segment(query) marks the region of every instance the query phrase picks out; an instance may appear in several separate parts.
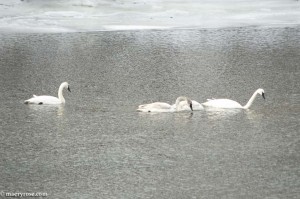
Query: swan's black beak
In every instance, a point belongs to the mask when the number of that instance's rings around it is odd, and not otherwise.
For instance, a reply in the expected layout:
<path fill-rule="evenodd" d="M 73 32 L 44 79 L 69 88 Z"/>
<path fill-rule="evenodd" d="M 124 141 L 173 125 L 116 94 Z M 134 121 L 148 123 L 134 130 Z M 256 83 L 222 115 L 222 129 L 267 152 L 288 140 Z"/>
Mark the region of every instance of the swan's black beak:
<path fill-rule="evenodd" d="M 70 93 L 71 91 L 69 85 L 68 88 L 67 88 Z"/>
<path fill-rule="evenodd" d="M 262 93 L 262 96 L 265 100 L 265 93 Z"/>
<path fill-rule="evenodd" d="M 191 110 L 193 111 L 192 102 L 190 105 Z"/>

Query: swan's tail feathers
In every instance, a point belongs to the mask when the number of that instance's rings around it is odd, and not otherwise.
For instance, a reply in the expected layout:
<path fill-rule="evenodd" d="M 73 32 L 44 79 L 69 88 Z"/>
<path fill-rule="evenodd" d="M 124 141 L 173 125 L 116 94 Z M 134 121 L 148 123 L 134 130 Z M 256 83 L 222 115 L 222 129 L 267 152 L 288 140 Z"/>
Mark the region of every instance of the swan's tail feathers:
<path fill-rule="evenodd" d="M 38 96 L 34 95 L 33 95 L 34 98 Z"/>

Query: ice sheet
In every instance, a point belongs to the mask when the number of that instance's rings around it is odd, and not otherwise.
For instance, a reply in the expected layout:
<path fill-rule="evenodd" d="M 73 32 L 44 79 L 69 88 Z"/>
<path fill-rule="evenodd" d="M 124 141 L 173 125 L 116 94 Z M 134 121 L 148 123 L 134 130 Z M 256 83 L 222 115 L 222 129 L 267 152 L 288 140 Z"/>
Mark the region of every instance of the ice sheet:
<path fill-rule="evenodd" d="M 142 29 L 188 28 L 209 28 L 232 27 L 248 26 L 252 25 L 257 26 L 287 26 L 300 24 L 300 2 L 296 0 L 194 0 L 146 0 L 72 0 L 68 1 L 58 0 L 9 0 L 0 0 L 0 30 L 19 31 L 52 31 L 56 32 L 69 31 L 90 31 L 113 30 Z"/>

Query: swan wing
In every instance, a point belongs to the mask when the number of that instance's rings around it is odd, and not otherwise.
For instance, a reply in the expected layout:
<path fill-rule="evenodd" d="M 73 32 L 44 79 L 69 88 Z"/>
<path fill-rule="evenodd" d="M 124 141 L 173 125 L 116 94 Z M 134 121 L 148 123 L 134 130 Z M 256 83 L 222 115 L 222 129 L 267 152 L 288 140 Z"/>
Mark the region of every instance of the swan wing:
<path fill-rule="evenodd" d="M 38 96 L 34 95 L 34 97 L 24 101 L 26 102 L 24 103 L 29 104 L 61 104 L 61 102 L 57 97 L 49 96 Z"/>
<path fill-rule="evenodd" d="M 204 108 L 201 103 L 200 103 L 196 101 L 192 100 L 193 111 L 194 110 L 203 110 Z"/>
<path fill-rule="evenodd" d="M 203 106 L 219 108 L 242 108 L 242 107 L 238 102 L 228 99 L 214 99 L 210 100 L 204 103 L 202 103 Z"/>

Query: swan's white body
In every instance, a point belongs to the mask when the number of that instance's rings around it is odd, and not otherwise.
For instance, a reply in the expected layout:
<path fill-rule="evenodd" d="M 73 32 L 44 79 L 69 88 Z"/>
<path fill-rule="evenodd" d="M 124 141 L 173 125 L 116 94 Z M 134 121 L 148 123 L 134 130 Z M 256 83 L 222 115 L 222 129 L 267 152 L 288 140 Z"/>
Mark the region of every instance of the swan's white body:
<path fill-rule="evenodd" d="M 176 111 L 175 107 L 174 107 L 169 104 L 161 102 L 155 102 L 153 103 L 141 105 L 138 107 L 137 111 L 146 112 L 174 112 Z"/>
<path fill-rule="evenodd" d="M 257 90 L 256 90 L 245 106 L 243 106 L 237 102 L 229 99 L 208 99 L 208 101 L 204 103 L 202 103 L 202 105 L 208 107 L 221 108 L 238 109 L 249 109 L 257 95 L 258 94 L 262 95 L 265 100 L 264 91 L 263 89 L 259 89 Z"/>
<path fill-rule="evenodd" d="M 190 105 L 186 102 L 188 101 L 182 101 L 178 103 L 179 110 L 185 111 L 184 110 L 188 111 L 192 110 L 190 108 Z M 204 108 L 201 103 L 197 102 L 198 101 L 190 100 L 192 101 L 192 105 L 193 111 L 201 110 L 205 109 Z M 171 105 L 175 108 L 176 104 Z"/>
<path fill-rule="evenodd" d="M 33 95 L 33 98 L 31 98 L 27 100 L 25 100 L 24 104 L 37 104 L 41 105 L 44 104 L 48 105 L 63 104 L 65 103 L 65 100 L 62 93 L 64 88 L 67 88 L 70 92 L 69 84 L 67 82 L 63 82 L 60 86 L 58 92 L 58 99 L 57 97 L 49 96 L 44 95 L 40 96 Z"/>
<path fill-rule="evenodd" d="M 192 105 L 192 101 L 189 98 L 185 97 L 179 97 L 176 99 L 176 103 L 173 105 L 167 104 L 169 103 L 160 102 L 156 102 L 148 104 L 140 105 L 139 106 L 137 110 L 137 111 L 146 112 L 176 112 L 189 110 L 187 111 L 193 111 Z M 180 104 L 182 103 L 180 102 L 186 102 L 184 103 Z"/>

